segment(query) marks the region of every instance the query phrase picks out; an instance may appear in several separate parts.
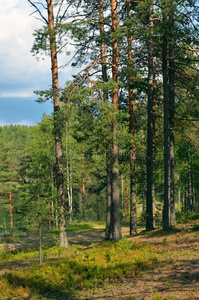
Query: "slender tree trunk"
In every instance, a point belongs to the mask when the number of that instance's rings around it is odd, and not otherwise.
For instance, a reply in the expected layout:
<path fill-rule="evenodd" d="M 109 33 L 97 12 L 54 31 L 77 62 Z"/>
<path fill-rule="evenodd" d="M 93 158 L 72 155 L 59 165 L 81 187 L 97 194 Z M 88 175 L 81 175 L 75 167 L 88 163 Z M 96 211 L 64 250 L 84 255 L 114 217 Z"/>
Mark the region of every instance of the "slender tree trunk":
<path fill-rule="evenodd" d="M 66 169 L 67 185 L 68 200 L 69 208 L 69 219 L 71 223 L 73 219 L 73 213 L 72 202 L 71 185 L 71 174 L 69 166 L 69 157 L 68 140 L 68 131 L 66 134 Z"/>
<path fill-rule="evenodd" d="M 164 101 L 164 198 L 163 219 L 163 229 L 165 229 L 170 228 L 171 224 L 170 211 L 170 149 L 169 128 L 169 98 L 168 73 L 167 52 L 167 38 L 166 33 L 167 21 L 164 10 L 163 13 L 163 30 L 162 51 L 162 65 L 163 79 Z"/>
<path fill-rule="evenodd" d="M 178 191 L 178 211 L 180 211 L 181 199 L 181 190 L 179 186 Z"/>
<path fill-rule="evenodd" d="M 51 205 L 48 201 L 48 218 L 49 216 L 48 226 L 49 232 L 51 229 L 51 216 L 52 212 L 51 209 L 52 211 Z"/>
<path fill-rule="evenodd" d="M 128 55 L 129 83 L 129 87 L 128 91 L 129 101 L 129 130 L 131 134 L 131 138 L 130 159 L 130 235 L 136 234 L 137 232 L 137 217 L 136 198 L 136 194 L 135 175 L 135 161 L 136 157 L 135 156 L 134 142 L 135 120 L 134 109 L 134 105 L 133 82 L 133 69 L 132 48 L 132 42 L 130 30 L 131 30 L 131 26 L 129 25 L 127 26 L 128 36 Z M 126 0 L 127 14 L 127 15 L 130 20 L 130 11 L 129 0 Z"/>
<path fill-rule="evenodd" d="M 174 122 L 175 116 L 174 116 L 175 94 L 174 88 L 175 80 L 175 75 L 174 54 L 174 45 L 175 43 L 174 38 L 175 40 L 174 33 L 174 17 L 173 6 L 171 2 L 169 21 L 170 32 L 169 53 L 169 117 L 170 139 L 170 196 L 171 218 L 171 225 L 175 225 L 176 223 L 175 208 L 175 188 L 174 167 Z"/>
<path fill-rule="evenodd" d="M 112 203 L 111 198 L 111 189 L 112 191 L 111 182 L 112 182 L 111 175 L 111 153 L 110 142 L 108 139 L 107 146 L 106 163 L 107 183 L 106 207 L 106 224 L 105 237 L 108 241 L 112 239 L 111 218 L 111 207 Z M 104 20 L 103 0 L 99 0 L 99 11 L 100 31 L 100 35 L 101 39 L 100 48 L 101 61 L 102 71 L 102 79 L 105 84 L 108 80 L 107 74 L 106 53 L 105 39 Z M 103 95 L 105 103 L 106 102 L 108 101 L 108 92 L 104 92 Z"/>
<path fill-rule="evenodd" d="M 9 196 L 10 208 L 10 236 L 13 236 L 13 214 L 12 203 L 13 205 L 12 200 L 12 192 L 9 192 Z"/>
<path fill-rule="evenodd" d="M 128 188 L 126 183 L 125 185 L 125 203 L 126 215 L 126 219 L 128 222 L 129 218 L 129 212 L 128 197 Z"/>
<path fill-rule="evenodd" d="M 112 216 L 111 220 L 112 226 L 112 236 L 113 240 L 120 240 L 122 237 L 120 221 L 120 217 L 119 196 L 119 171 L 118 166 L 119 168 L 118 161 L 118 146 L 116 140 L 116 135 L 118 127 L 117 121 L 115 119 L 113 122 L 113 132 L 112 155 Z M 112 78 L 115 83 L 118 84 L 118 47 L 117 36 L 116 31 L 118 26 L 117 5 L 117 0 L 111 0 L 111 8 L 112 30 Z M 112 103 L 114 106 L 114 110 L 116 114 L 118 110 L 118 87 L 114 87 L 112 97 Z"/>
<path fill-rule="evenodd" d="M 196 197 L 196 192 L 194 187 L 193 186 L 192 192 L 193 206 L 193 211 L 195 211 L 195 207 Z"/>
<path fill-rule="evenodd" d="M 52 0 L 46 0 L 48 12 L 48 24 L 50 31 L 49 37 L 50 37 L 51 62 L 52 80 L 53 97 L 54 111 L 54 117 L 55 139 L 56 166 L 57 185 L 59 212 L 60 212 L 59 223 L 59 247 L 68 247 L 68 242 L 66 230 L 66 219 L 65 212 L 66 202 L 64 192 L 64 183 L 63 168 L 62 149 L 61 128 L 60 119 L 59 121 L 60 101 L 59 91 L 58 70 L 57 53 L 56 46 L 55 27 L 54 25 L 53 6 Z"/>
<path fill-rule="evenodd" d="M 192 204 L 193 200 L 191 199 L 193 199 L 192 190 L 192 186 L 191 171 L 191 161 L 190 146 L 188 149 L 188 195 L 187 206 L 187 210 L 192 211 Z"/>
<path fill-rule="evenodd" d="M 41 267 L 42 265 L 42 228 L 41 215 L 39 215 L 39 261 Z"/>
<path fill-rule="evenodd" d="M 146 221 L 146 199 L 144 190 L 143 189 L 142 196 L 142 220 L 143 222 Z"/>
<path fill-rule="evenodd" d="M 52 197 L 54 194 L 54 176 L 53 171 L 53 167 L 52 164 L 50 168 L 51 180 L 51 185 Z M 52 221 L 53 219 L 52 224 L 54 225 L 53 223 L 55 222 L 56 225 L 56 212 L 54 207 L 54 203 L 53 199 L 51 203 L 52 215 Z M 57 229 L 57 226 L 56 227 Z"/>
<path fill-rule="evenodd" d="M 70 166 L 69 170 L 70 186 L 70 199 L 71 203 L 70 208 L 70 220 L 72 223 L 73 219 L 73 183 L 72 172 L 71 168 L 73 167 Z"/>
<path fill-rule="evenodd" d="M 180 211 L 184 212 L 185 210 L 185 201 L 184 192 L 182 192 L 182 210 Z"/>
<path fill-rule="evenodd" d="M 107 193 L 106 210 L 106 223 L 105 238 L 108 240 L 112 240 L 112 224 L 111 220 L 112 214 L 112 180 L 111 163 L 111 149 L 109 145 L 108 147 L 106 157 L 107 167 L 106 165 L 107 171 Z"/>
<path fill-rule="evenodd" d="M 185 190 L 184 195 L 184 211 L 187 212 L 188 208 L 187 194 Z"/>
<path fill-rule="evenodd" d="M 85 179 L 84 175 L 85 177 L 84 172 L 84 155 L 82 152 L 82 217 L 85 222 L 86 216 L 86 210 L 85 195 Z"/>
<path fill-rule="evenodd" d="M 153 173 L 154 171 L 154 166 L 156 155 L 156 130 L 155 126 L 156 122 L 156 89 L 157 88 L 155 80 L 155 73 L 154 71 L 153 78 Z M 153 207 L 153 213 L 154 227 L 155 229 L 155 212 L 156 208 L 155 197 L 155 188 L 154 175 L 153 178 L 152 189 Z"/>
<path fill-rule="evenodd" d="M 153 179 L 153 157 L 154 159 L 153 150 L 154 150 L 153 143 L 153 96 L 154 92 L 153 89 L 154 85 L 153 80 L 154 82 L 153 60 L 153 48 L 152 44 L 153 28 L 153 4 L 152 2 L 149 6 L 149 33 L 148 56 L 148 104 L 147 108 L 148 110 L 147 143 L 147 180 L 146 215 L 146 230 L 153 230 L 155 227 L 154 211 L 154 207 L 153 186 L 154 188 Z"/>
<path fill-rule="evenodd" d="M 100 219 L 100 202 L 99 195 L 100 194 L 96 193 L 96 197 L 97 211 L 97 220 L 99 223 Z"/>
<path fill-rule="evenodd" d="M 100 48 L 101 59 L 102 73 L 102 78 L 103 82 L 107 82 L 108 81 L 107 74 L 106 54 L 105 38 L 104 21 L 104 15 L 103 4 L 103 0 L 99 0 L 99 12 L 100 30 L 100 35 L 101 39 Z M 108 100 L 108 94 L 106 91 L 104 94 L 104 99 L 107 100 Z"/>
<path fill-rule="evenodd" d="M 122 173 L 121 178 L 121 192 L 122 196 L 121 194 L 122 202 L 122 206 L 121 204 L 122 210 L 121 208 L 122 213 L 122 217 L 123 219 L 124 211 L 124 176 Z"/>

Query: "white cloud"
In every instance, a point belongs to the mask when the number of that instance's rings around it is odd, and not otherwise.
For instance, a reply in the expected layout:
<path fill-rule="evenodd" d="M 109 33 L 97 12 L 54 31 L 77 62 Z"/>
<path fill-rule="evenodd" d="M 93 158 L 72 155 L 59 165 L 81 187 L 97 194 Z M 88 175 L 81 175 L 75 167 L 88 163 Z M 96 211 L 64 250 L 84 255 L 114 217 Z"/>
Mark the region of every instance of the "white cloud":
<path fill-rule="evenodd" d="M 32 126 L 36 124 L 32 124 L 34 123 L 27 120 L 23 120 L 19 122 L 14 125 L 21 125 L 21 126 L 23 125 L 28 126 Z"/>
<path fill-rule="evenodd" d="M 7 126 L 12 125 L 10 124 L 15 125 L 19 125 L 23 126 L 23 125 L 27 126 L 31 126 L 36 125 L 34 123 L 27 120 L 23 120 L 19 122 L 15 123 L 8 123 L 0 120 L 0 127 Z"/>
<path fill-rule="evenodd" d="M 47 89 L 51 83 L 50 62 L 50 58 L 45 56 L 45 59 L 36 60 L 32 55 L 30 51 L 33 44 L 34 39 L 33 35 L 34 29 L 41 27 L 44 24 L 34 17 L 37 14 L 31 15 L 34 11 L 34 8 L 29 4 L 28 0 L 0 0 L 0 29 L 1 27 L 0 36 L 0 57 L 1 75 L 3 71 L 3 76 L 0 82 L 1 86 L 1 90 L 8 89 L 8 83 L 10 84 L 10 88 L 23 89 L 26 85 L 32 86 L 32 90 L 37 89 Z M 71 68 L 66 68 L 66 70 L 62 71 L 62 75 L 69 77 L 68 74 L 70 74 Z M 64 55 L 64 64 L 67 60 L 66 55 Z M 59 60 L 62 65 L 63 59 L 61 56 Z M 9 94 L 12 91 L 8 90 Z M 63 78 L 65 82 L 67 79 Z"/>
<path fill-rule="evenodd" d="M 30 6 L 27 0 L 26 1 L 16 0 L 1 0 L 0 13 L 0 25 L 2 29 L 0 32 L 0 42 L 1 46 L 0 50 L 1 64 L 3 61 L 4 70 L 10 77 L 12 79 L 16 77 L 25 76 L 29 76 L 39 71 L 42 75 L 50 71 L 49 58 L 43 61 L 36 61 L 30 52 L 34 39 L 32 34 L 35 28 L 41 25 L 40 22 L 30 15 L 33 10 Z"/>
<path fill-rule="evenodd" d="M 10 124 L 0 120 L 0 127 L 7 126 L 5 125 L 10 125 Z"/>
<path fill-rule="evenodd" d="M 5 98 L 29 98 L 34 96 L 34 93 L 31 91 L 23 91 L 19 92 L 3 92 L 1 93 L 0 91 L 0 97 Z"/>
<path fill-rule="evenodd" d="M 49 57 L 45 57 L 45 60 L 41 59 L 38 61 L 32 56 L 31 49 L 34 39 L 33 35 L 34 29 L 39 28 L 44 24 L 35 18 L 36 14 L 30 15 L 34 12 L 34 8 L 29 4 L 28 0 L 0 0 L 0 67 L 1 71 L 0 82 L 0 97 L 4 104 L 4 112 L 1 108 L 0 115 L 0 126 L 5 125 L 13 120 L 14 125 L 17 121 L 24 122 L 29 122 L 27 121 L 19 121 L 22 119 L 29 119 L 35 123 L 40 113 L 42 116 L 42 108 L 35 111 L 33 117 L 33 111 L 28 111 L 29 116 L 24 114 L 25 108 L 20 101 L 21 109 L 18 113 L 12 108 L 10 99 L 13 99 L 16 103 L 19 99 L 28 100 L 38 97 L 32 93 L 35 90 L 45 90 L 50 88 L 51 84 L 51 66 Z M 60 86 L 62 86 L 66 81 L 71 79 L 72 67 L 68 67 L 63 70 L 60 67 Z M 58 59 L 60 65 L 65 65 L 68 59 L 66 55 L 62 54 Z"/>

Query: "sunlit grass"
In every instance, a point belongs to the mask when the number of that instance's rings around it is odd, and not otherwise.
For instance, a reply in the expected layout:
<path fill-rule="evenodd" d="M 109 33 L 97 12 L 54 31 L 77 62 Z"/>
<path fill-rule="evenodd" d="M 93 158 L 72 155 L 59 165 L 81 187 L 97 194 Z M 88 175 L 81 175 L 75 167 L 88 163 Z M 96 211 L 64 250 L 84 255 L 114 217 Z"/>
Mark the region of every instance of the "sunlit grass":
<path fill-rule="evenodd" d="M 153 244 L 135 242 L 134 238 L 124 238 L 118 242 L 110 242 L 106 241 L 87 247 L 79 245 L 71 246 L 67 249 L 59 249 L 56 243 L 42 247 L 44 265 L 40 267 L 38 262 L 39 254 L 38 249 L 29 249 L 19 250 L 14 253 L 9 253 L 3 248 L 0 252 L 0 261 L 5 263 L 9 262 L 26 261 L 27 265 L 5 274 L 0 277 L 0 298 L 6 297 L 11 299 L 15 297 L 22 299 L 30 295 L 37 295 L 35 299 L 45 299 L 45 297 L 54 297 L 57 299 L 69 299 L 68 294 L 76 296 L 83 290 L 87 291 L 101 287 L 109 283 L 120 283 L 125 278 L 130 278 L 133 280 L 148 270 L 168 265 L 174 262 L 183 254 L 183 259 L 187 259 L 192 256 L 193 251 L 199 250 L 199 243 L 194 241 L 189 248 L 185 248 L 189 240 L 198 234 L 194 226 L 192 230 L 186 231 L 173 229 L 164 236 L 162 231 L 157 230 L 153 233 L 143 232 L 140 237 L 156 236 L 161 239 L 161 243 Z M 89 224 L 81 224 L 78 231 L 88 231 Z M 78 224 L 71 226 L 71 230 L 78 230 Z M 96 227 L 93 223 L 90 228 Z"/>
<path fill-rule="evenodd" d="M 4 297 L 5 289 L 8 295 L 9 287 L 17 287 L 26 290 L 27 288 L 34 294 L 43 294 L 47 295 L 55 293 L 66 293 L 74 294 L 76 290 L 87 289 L 102 286 L 104 282 L 111 282 L 119 280 L 125 277 L 130 277 L 132 278 L 139 275 L 143 271 L 147 269 L 151 269 L 162 263 L 162 256 L 156 252 L 155 246 L 149 245 L 145 245 L 131 242 L 126 239 L 120 240 L 122 241 L 112 243 L 110 242 L 104 242 L 100 245 L 84 250 L 73 246 L 69 247 L 69 250 L 62 250 L 62 257 L 65 256 L 64 259 L 58 259 L 55 261 L 47 260 L 54 255 L 55 247 L 49 248 L 46 254 L 46 261 L 42 267 L 35 265 L 29 268 L 24 269 L 11 272 L 3 276 L 2 279 L 4 282 L 0 291 L 0 297 Z M 12 254 L 13 259 L 18 259 L 22 253 L 28 255 L 26 251 Z M 35 254 L 34 250 L 32 255 Z"/>

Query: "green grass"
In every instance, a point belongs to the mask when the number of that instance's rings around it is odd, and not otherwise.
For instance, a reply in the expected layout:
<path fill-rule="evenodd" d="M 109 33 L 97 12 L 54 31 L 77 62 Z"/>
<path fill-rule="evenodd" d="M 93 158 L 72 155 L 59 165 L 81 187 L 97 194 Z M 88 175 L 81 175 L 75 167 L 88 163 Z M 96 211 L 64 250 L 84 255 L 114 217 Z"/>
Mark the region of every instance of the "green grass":
<path fill-rule="evenodd" d="M 124 238 L 120 241 L 116 242 L 112 242 L 104 241 L 86 248 L 80 245 L 71 246 L 67 249 L 59 249 L 56 244 L 43 247 L 44 264 L 40 267 L 38 263 L 39 254 L 38 249 L 26 249 L 17 251 L 14 253 L 8 253 L 3 248 L 0 252 L 0 269 L 5 268 L 6 264 L 12 263 L 13 270 L 5 274 L 0 277 L 0 298 L 6 297 L 12 299 L 30 299 L 31 295 L 34 295 L 35 299 L 69 299 L 69 295 L 77 296 L 82 291 L 87 291 L 101 287 L 109 283 L 120 283 L 125 278 L 135 279 L 142 275 L 145 271 L 171 264 L 179 256 L 176 240 L 187 239 L 196 233 L 197 228 L 194 224 L 192 232 L 180 232 L 174 228 L 164 236 L 163 231 L 156 230 L 155 232 L 141 232 L 140 237 L 156 236 L 162 238 L 162 242 L 156 245 L 136 242 L 131 238 Z M 70 225 L 71 232 L 93 230 L 100 224 L 85 224 L 78 224 Z M 191 256 L 192 249 L 188 250 L 180 249 L 180 255 L 183 251 L 184 258 Z M 18 261 L 27 263 L 24 266 L 17 264 Z M 156 292 L 153 299 L 161 299 Z M 197 250 L 199 245 L 192 244 Z M 38 259 L 33 263 L 32 259 Z"/>
<path fill-rule="evenodd" d="M 162 256 L 156 252 L 155 247 L 150 245 L 145 245 L 131 242 L 126 239 L 116 242 L 105 242 L 89 249 L 85 250 L 72 246 L 67 250 L 62 250 L 62 259 L 58 259 L 53 262 L 50 258 L 54 256 L 55 246 L 46 249 L 45 257 L 46 261 L 41 268 L 37 265 L 13 271 L 2 276 L 0 283 L 0 297 L 11 297 L 16 289 L 16 296 L 18 296 L 19 292 L 24 293 L 49 296 L 64 297 L 69 293 L 73 295 L 77 290 L 90 289 L 101 286 L 106 282 L 114 282 L 120 280 L 125 277 L 133 278 L 141 274 L 144 270 L 151 269 L 162 263 Z M 4 254 L 3 258 L 9 261 L 11 256 L 13 261 L 20 259 L 28 259 L 35 255 L 35 250 L 23 250 L 13 254 Z"/>

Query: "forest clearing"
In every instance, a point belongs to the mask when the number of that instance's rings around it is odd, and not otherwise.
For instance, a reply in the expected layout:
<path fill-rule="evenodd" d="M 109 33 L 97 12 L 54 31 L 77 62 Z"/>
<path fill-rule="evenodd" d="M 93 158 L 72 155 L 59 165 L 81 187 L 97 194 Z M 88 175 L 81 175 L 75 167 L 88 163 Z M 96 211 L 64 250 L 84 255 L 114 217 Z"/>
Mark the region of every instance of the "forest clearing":
<path fill-rule="evenodd" d="M 114 299 L 139 300 L 144 299 L 148 300 L 179 299 L 199 299 L 199 220 L 190 220 L 183 224 L 179 224 L 167 232 L 158 229 L 152 232 L 148 232 L 139 227 L 138 234 L 133 237 L 129 237 L 129 230 L 128 226 L 122 226 L 123 240 L 114 243 L 105 241 L 103 224 L 89 223 L 69 227 L 69 246 L 68 250 L 59 249 L 51 239 L 43 237 L 43 264 L 39 267 L 39 252 L 36 237 L 28 238 L 10 238 L 6 247 L 2 245 L 0 254 L 1 258 L 0 269 L 0 299 L 91 299 Z"/>

